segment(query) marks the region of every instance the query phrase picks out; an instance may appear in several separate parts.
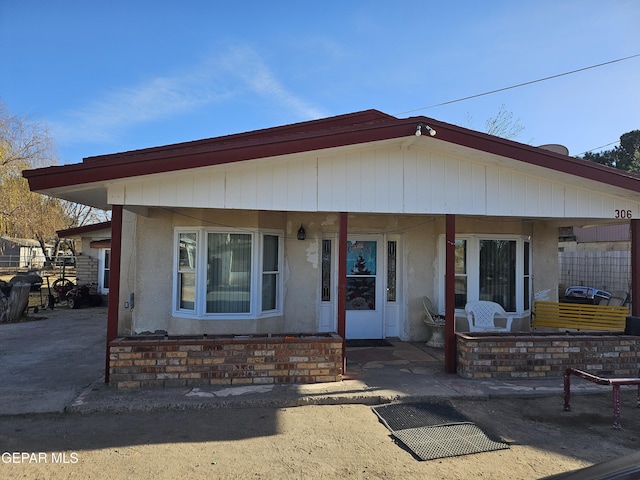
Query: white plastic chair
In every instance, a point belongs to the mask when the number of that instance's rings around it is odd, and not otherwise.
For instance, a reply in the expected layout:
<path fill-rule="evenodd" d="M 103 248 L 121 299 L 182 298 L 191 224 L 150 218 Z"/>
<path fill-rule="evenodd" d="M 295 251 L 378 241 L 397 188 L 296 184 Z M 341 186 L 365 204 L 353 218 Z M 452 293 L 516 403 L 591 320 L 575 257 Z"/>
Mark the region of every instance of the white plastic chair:
<path fill-rule="evenodd" d="M 512 316 L 509 316 L 498 303 L 487 301 L 470 301 L 465 306 L 465 312 L 467 315 L 469 326 L 471 332 L 488 332 L 511 331 L 511 327 L 513 320 Z M 506 317 L 506 327 L 496 326 L 495 321 L 495 316 Z"/>

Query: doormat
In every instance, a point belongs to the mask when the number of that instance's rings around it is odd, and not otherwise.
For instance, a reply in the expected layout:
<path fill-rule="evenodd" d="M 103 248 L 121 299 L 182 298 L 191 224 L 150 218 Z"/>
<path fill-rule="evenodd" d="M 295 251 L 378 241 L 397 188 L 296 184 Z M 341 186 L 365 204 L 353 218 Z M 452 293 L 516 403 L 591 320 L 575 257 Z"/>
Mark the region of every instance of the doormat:
<path fill-rule="evenodd" d="M 346 348 L 353 347 L 389 347 L 393 345 L 390 342 L 384 339 L 347 339 L 346 342 Z"/>
<path fill-rule="evenodd" d="M 488 437 L 483 431 L 466 417 L 449 405 L 424 403 L 404 404 L 397 403 L 372 408 L 380 420 L 392 433 L 395 438 L 399 441 L 420 460 L 429 460 L 506 449 L 510 448 L 508 444 Z"/>

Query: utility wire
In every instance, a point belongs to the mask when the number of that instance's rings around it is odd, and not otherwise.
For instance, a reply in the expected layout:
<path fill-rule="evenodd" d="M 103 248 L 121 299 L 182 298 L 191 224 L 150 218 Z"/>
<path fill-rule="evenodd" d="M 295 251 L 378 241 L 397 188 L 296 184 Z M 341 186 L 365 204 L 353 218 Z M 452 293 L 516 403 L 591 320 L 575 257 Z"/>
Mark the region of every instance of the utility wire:
<path fill-rule="evenodd" d="M 619 140 L 612 142 L 605 145 L 599 146 L 581 153 L 575 156 L 581 156 L 587 153 L 593 152 L 593 151 L 602 149 L 603 148 L 616 144 L 620 142 Z"/>
<path fill-rule="evenodd" d="M 623 61 L 637 57 L 640 57 L 640 54 L 636 54 L 630 56 L 590 66 L 555 75 L 518 84 L 486 92 L 465 97 L 440 103 L 407 111 L 396 114 L 394 115 L 402 115 L 422 110 L 434 108 L 459 102 L 492 94 L 520 87 L 560 77 L 599 67 Z"/>

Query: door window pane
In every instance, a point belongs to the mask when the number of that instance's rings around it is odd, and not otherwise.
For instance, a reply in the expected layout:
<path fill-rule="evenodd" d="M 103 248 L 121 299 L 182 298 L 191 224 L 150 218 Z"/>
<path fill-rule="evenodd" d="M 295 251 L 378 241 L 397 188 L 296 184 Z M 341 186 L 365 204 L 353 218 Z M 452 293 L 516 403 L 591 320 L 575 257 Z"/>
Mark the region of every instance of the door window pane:
<path fill-rule="evenodd" d="M 377 252 L 377 242 L 373 241 L 347 241 L 347 277 L 346 281 L 347 299 L 346 310 L 376 310 L 376 288 Z"/>

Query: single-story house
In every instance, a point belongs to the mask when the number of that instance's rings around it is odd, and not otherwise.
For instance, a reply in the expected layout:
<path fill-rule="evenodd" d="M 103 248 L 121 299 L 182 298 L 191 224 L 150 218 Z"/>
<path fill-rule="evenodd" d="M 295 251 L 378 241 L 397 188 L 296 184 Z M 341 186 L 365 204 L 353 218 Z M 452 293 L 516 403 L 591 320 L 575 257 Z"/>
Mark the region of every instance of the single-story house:
<path fill-rule="evenodd" d="M 468 331 L 464 307 L 469 300 L 489 300 L 499 303 L 514 319 L 513 330 L 528 331 L 533 299 L 558 300 L 558 227 L 629 223 L 637 240 L 640 214 L 640 176 L 577 159 L 550 149 L 530 146 L 424 117 L 397 118 L 374 109 L 332 117 L 227 136 L 87 158 L 82 163 L 24 171 L 33 191 L 112 211 L 110 299 L 108 313 L 107 379 L 117 371 L 118 382 L 147 385 L 201 382 L 323 381 L 340 378 L 342 364 L 333 354 L 344 356 L 343 339 L 392 337 L 411 342 L 425 338 L 423 297 L 427 295 L 447 319 L 445 351 L 447 371 L 455 371 L 455 331 Z M 217 358 L 204 367 L 198 358 L 219 348 L 226 352 L 225 362 L 242 350 L 260 351 L 241 367 L 219 366 Z M 197 369 L 175 360 L 196 350 Z M 283 360 L 286 344 L 306 365 Z M 162 363 L 176 363 L 170 372 L 151 358 L 163 355 Z M 146 360 L 148 367 L 135 378 L 130 373 Z M 323 362 L 312 361 L 317 352 L 330 352 Z M 276 337 L 284 339 L 278 347 L 269 347 Z M 313 351 L 315 343 L 327 342 Z"/>
<path fill-rule="evenodd" d="M 80 285 L 97 284 L 97 292 L 105 297 L 109 292 L 111 235 L 111 221 L 107 221 L 98 223 L 56 231 L 58 237 L 76 240 L 76 283 Z"/>
<path fill-rule="evenodd" d="M 38 269 L 43 267 L 46 259 L 43 251 L 38 241 L 31 239 L 15 238 L 4 236 L 0 236 L 0 268 L 6 268 L 11 269 L 15 268 L 22 269 Z"/>

